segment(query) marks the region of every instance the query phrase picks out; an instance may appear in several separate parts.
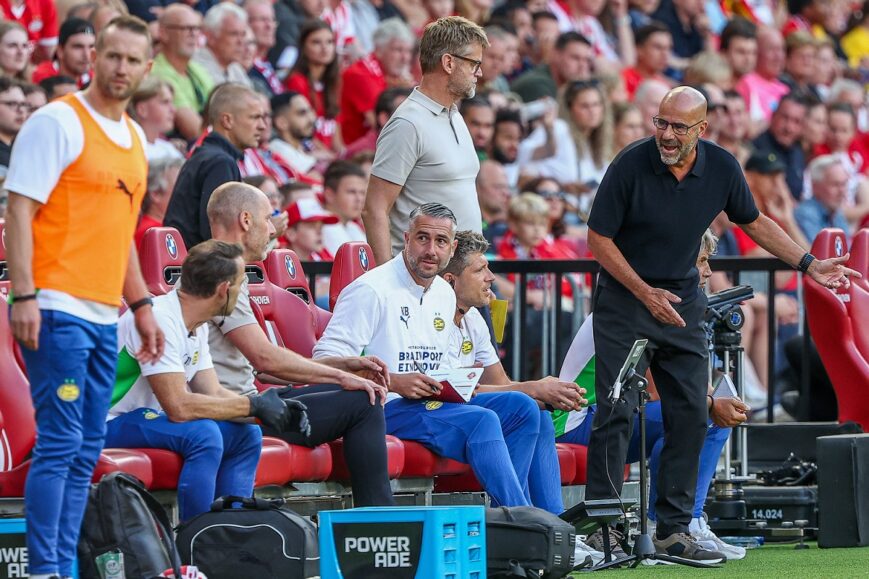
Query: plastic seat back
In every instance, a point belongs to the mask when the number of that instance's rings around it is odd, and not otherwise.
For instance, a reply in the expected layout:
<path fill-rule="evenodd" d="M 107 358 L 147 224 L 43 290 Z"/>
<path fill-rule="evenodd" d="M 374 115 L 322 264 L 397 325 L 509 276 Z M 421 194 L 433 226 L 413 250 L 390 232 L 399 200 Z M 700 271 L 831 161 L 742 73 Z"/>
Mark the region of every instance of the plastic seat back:
<path fill-rule="evenodd" d="M 309 283 L 298 256 L 294 251 L 287 249 L 276 249 L 269 253 L 264 264 L 267 275 L 272 284 L 298 297 L 306 303 L 314 316 L 316 325 L 316 340 L 321 337 L 331 317 L 331 313 L 317 306 L 312 299 Z"/>
<path fill-rule="evenodd" d="M 869 228 L 864 228 L 859 230 L 853 238 L 851 243 L 850 252 L 849 266 L 862 274 L 863 278 L 855 281 L 865 288 L 869 289 Z"/>
<path fill-rule="evenodd" d="M 358 277 L 376 266 L 370 246 L 364 242 L 348 242 L 341 245 L 336 253 L 330 281 L 329 302 L 330 310 L 334 311 L 335 304 L 342 290 Z"/>
<path fill-rule="evenodd" d="M 296 295 L 282 289 L 270 282 L 262 262 L 247 265 L 248 285 L 252 302 L 258 306 L 266 325 L 266 332 L 274 343 L 278 344 L 278 340 L 286 347 L 306 357 L 310 357 L 317 340 L 317 320 L 309 305 Z"/>
<path fill-rule="evenodd" d="M 301 263 L 296 253 L 289 249 L 275 249 L 269 253 L 264 264 L 268 277 L 273 284 L 296 295 L 307 303 L 311 303 L 311 294 L 308 280 Z"/>
<path fill-rule="evenodd" d="M 25 462 L 34 445 L 36 437 L 36 427 L 34 411 L 32 404 L 28 381 L 14 354 L 14 341 L 9 323 L 7 307 L 2 307 L 0 313 L 0 375 L 4 378 L 0 389 L 0 411 L 4 418 L 3 426 L 0 430 L 0 447 L 2 447 L 2 463 L 0 463 L 0 470 L 8 470 Z"/>
<path fill-rule="evenodd" d="M 144 234 L 139 249 L 139 259 L 142 273 L 149 292 L 155 295 L 163 295 L 172 290 L 180 278 L 181 266 L 187 254 L 186 248 L 182 236 L 175 228 L 167 227 L 153 227 Z"/>

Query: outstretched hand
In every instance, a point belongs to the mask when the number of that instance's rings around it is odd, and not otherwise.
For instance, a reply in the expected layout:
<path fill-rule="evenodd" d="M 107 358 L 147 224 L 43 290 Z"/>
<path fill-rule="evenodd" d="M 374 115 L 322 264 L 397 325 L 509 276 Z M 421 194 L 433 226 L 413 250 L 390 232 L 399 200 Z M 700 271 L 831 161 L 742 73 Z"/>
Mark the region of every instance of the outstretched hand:
<path fill-rule="evenodd" d="M 835 289 L 841 287 L 848 288 L 850 285 L 849 277 L 863 278 L 859 272 L 844 266 L 850 257 L 850 252 L 841 256 L 829 258 L 824 260 L 815 260 L 810 265 L 807 273 L 818 283 L 830 289 Z"/>

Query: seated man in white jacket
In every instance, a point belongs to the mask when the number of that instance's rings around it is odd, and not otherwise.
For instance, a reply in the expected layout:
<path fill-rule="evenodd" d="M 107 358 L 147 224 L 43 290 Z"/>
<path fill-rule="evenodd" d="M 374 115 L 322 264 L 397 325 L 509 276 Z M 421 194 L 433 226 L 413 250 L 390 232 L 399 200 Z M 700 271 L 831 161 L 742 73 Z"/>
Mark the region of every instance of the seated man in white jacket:
<path fill-rule="evenodd" d="M 448 367 L 452 320 L 456 310 L 456 297 L 450 285 L 437 274 L 447 265 L 455 248 L 456 218 L 449 208 L 437 203 L 428 203 L 417 208 L 411 214 L 403 252 L 390 261 L 359 277 L 342 291 L 327 329 L 314 350 L 314 358 L 365 354 L 379 356 L 390 369 L 390 392 L 385 410 L 387 433 L 403 439 L 418 441 L 438 454 L 469 464 L 494 505 L 508 506 L 534 505 L 558 514 L 563 510 L 560 492 L 546 492 L 551 485 L 560 485 L 551 425 L 542 420 L 537 403 L 523 392 L 482 393 L 466 404 L 448 403 L 428 399 L 441 391 L 441 384 L 425 374 L 442 366 Z M 540 461 L 553 466 L 548 469 L 531 467 Z M 546 444 L 538 444 L 543 429 Z"/>

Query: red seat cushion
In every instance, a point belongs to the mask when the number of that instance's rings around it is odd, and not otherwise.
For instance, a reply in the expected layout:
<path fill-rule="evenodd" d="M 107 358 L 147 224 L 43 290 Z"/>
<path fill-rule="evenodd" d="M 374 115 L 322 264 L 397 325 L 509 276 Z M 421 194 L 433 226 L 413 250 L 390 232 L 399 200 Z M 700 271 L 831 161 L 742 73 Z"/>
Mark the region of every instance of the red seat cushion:
<path fill-rule="evenodd" d="M 405 463 L 405 450 L 404 443 L 394 436 L 386 435 L 387 463 L 388 475 L 390 479 L 398 478 L 402 473 Z M 329 443 L 332 454 L 333 469 L 329 479 L 336 480 L 346 481 L 350 479 L 349 471 L 345 460 L 344 453 L 343 439 L 338 439 Z"/>
<path fill-rule="evenodd" d="M 332 469 L 332 453 L 328 444 L 322 444 L 313 448 L 298 445 L 290 444 L 291 456 L 290 466 L 291 464 L 290 482 L 321 482 L 327 479 Z"/>
<path fill-rule="evenodd" d="M 153 468 L 150 458 L 137 450 L 105 448 L 97 464 L 92 478 L 93 482 L 97 482 L 105 475 L 117 471 L 125 472 L 134 476 L 141 481 L 146 488 L 151 488 L 153 481 Z"/>
<path fill-rule="evenodd" d="M 439 456 L 420 443 L 414 441 L 402 440 L 405 452 L 404 467 L 399 478 L 432 478 L 437 475 L 456 475 L 471 471 L 469 465 L 454 460 Z"/>
<path fill-rule="evenodd" d="M 584 445 L 571 444 L 567 443 L 560 443 L 556 445 L 560 452 L 568 450 L 574 455 L 576 470 L 575 475 L 571 484 L 576 485 L 585 485 L 587 482 L 587 459 L 588 447 Z M 625 481 L 628 477 L 630 472 L 630 466 L 626 464 L 624 472 Z"/>
<path fill-rule="evenodd" d="M 260 487 L 268 485 L 284 485 L 290 480 L 292 472 L 292 452 L 289 444 L 282 440 L 276 438 L 265 436 L 262 443 L 262 449 L 255 479 L 255 487 Z"/>
<path fill-rule="evenodd" d="M 556 449 L 560 470 L 560 481 L 562 485 L 571 485 L 576 476 L 577 466 L 576 458 L 572 450 L 563 446 L 562 444 L 556 444 Z"/>
<path fill-rule="evenodd" d="M 132 449 L 146 455 L 151 461 L 153 480 L 149 490 L 177 490 L 178 480 L 183 463 L 182 457 L 180 455 L 168 450 L 152 448 L 140 448 Z"/>

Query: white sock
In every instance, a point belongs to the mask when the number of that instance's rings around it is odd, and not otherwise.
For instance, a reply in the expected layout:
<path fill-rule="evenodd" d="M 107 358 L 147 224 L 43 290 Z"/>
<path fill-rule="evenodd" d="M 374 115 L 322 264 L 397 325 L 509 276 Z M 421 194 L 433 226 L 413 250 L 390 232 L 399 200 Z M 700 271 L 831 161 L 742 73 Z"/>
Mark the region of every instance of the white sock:
<path fill-rule="evenodd" d="M 691 521 L 689 524 L 689 533 L 697 533 L 701 531 L 702 527 L 701 518 L 695 518 L 697 517 L 691 519 Z"/>

